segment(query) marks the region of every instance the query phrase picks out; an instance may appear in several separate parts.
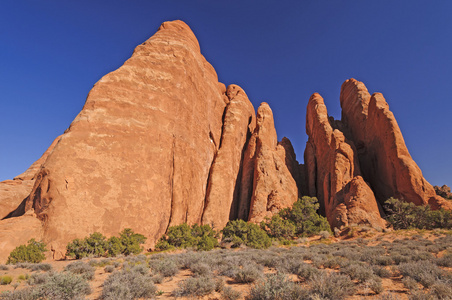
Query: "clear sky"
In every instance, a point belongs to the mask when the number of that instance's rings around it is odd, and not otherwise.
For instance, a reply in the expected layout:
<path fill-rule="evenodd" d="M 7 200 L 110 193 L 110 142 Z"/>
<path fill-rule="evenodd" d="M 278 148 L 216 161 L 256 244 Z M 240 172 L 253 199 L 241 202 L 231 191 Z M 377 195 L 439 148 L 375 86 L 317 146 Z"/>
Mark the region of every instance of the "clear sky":
<path fill-rule="evenodd" d="M 305 123 L 306 106 L 311 93 L 318 92 L 324 97 L 330 115 L 340 119 L 339 95 L 341 83 L 352 77 L 364 82 L 371 93 L 382 92 L 396 117 L 410 152 L 429 182 L 435 185 L 452 184 L 452 119 L 452 100 L 450 96 L 452 81 L 452 1 L 380 1 L 314 0 L 279 1 L 145 0 L 82 0 L 72 1 L 50 0 L 0 0 L 0 180 L 10 179 L 26 170 L 69 125 L 82 108 L 89 90 L 105 74 L 118 68 L 131 55 L 134 48 L 155 33 L 161 22 L 178 19 L 185 21 L 198 37 L 202 53 L 217 71 L 220 81 L 226 84 L 236 83 L 244 88 L 256 109 L 262 101 L 268 102 L 273 110 L 279 140 L 284 136 L 289 137 L 295 148 L 298 160 L 302 162 L 306 140 Z"/>

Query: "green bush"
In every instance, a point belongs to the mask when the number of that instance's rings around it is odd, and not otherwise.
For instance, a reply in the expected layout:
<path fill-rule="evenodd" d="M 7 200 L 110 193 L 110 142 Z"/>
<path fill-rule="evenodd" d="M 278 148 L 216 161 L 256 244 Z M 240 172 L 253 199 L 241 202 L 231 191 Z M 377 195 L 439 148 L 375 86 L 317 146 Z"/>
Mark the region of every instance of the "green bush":
<path fill-rule="evenodd" d="M 200 226 L 197 224 L 190 226 L 185 223 L 180 225 L 169 227 L 166 235 L 161 238 L 157 243 L 155 247 L 159 250 L 167 250 L 175 248 L 184 248 L 193 247 L 199 250 L 204 250 L 206 251 L 211 250 L 218 245 L 218 241 L 216 237 L 217 233 L 208 225 L 204 225 Z"/>
<path fill-rule="evenodd" d="M 258 249 L 263 249 L 268 248 L 271 244 L 271 240 L 267 233 L 257 225 L 252 223 L 248 223 L 242 220 L 236 220 L 232 221 L 229 221 L 225 227 L 222 231 L 223 235 L 223 240 L 232 242 L 233 243 L 232 247 L 237 247 L 243 244 L 250 247 Z"/>
<path fill-rule="evenodd" d="M 452 216 L 451 212 L 443 209 L 432 211 L 429 205 L 422 206 L 417 206 L 413 203 L 404 202 L 391 197 L 385 203 L 384 207 L 388 215 L 386 219 L 393 227 L 395 229 L 405 229 L 414 228 L 423 229 L 446 228 L 452 228 Z"/>
<path fill-rule="evenodd" d="M 144 243 L 146 239 L 143 235 L 135 233 L 130 229 L 126 227 L 120 234 L 119 238 L 114 236 L 108 239 L 100 233 L 96 232 L 83 239 L 76 239 L 69 243 L 66 248 L 67 250 L 66 255 L 78 259 L 90 256 L 96 257 L 111 256 L 115 256 L 121 254 L 127 255 L 140 253 L 143 250 L 140 245 Z"/>
<path fill-rule="evenodd" d="M 143 249 L 140 245 L 145 243 L 146 239 L 147 239 L 144 235 L 135 233 L 129 228 L 125 228 L 120 234 L 120 238 L 119 236 L 120 243 L 124 246 L 124 250 L 120 253 L 126 255 L 134 254 L 138 254 L 140 253 L 144 250 Z"/>
<path fill-rule="evenodd" d="M 35 239 L 31 239 L 27 245 L 21 245 L 15 248 L 10 254 L 7 261 L 7 264 L 13 264 L 26 262 L 35 263 L 39 263 L 45 259 L 44 251 L 47 251 L 45 243 L 35 241 Z"/>
<path fill-rule="evenodd" d="M 80 239 L 76 239 L 69 243 L 66 248 L 67 250 L 67 255 L 79 259 L 90 256 L 97 257 L 101 257 L 105 255 L 106 251 L 106 237 L 100 233 L 96 232 L 82 240 Z"/>
<path fill-rule="evenodd" d="M 12 277 L 8 275 L 4 275 L 6 276 L 0 276 L 0 284 L 3 285 L 7 285 L 11 283 L 12 281 Z"/>
<path fill-rule="evenodd" d="M 317 234 L 322 231 L 325 231 L 331 233 L 331 230 L 326 218 L 322 216 L 317 213 L 319 206 L 317 198 L 304 196 L 296 202 L 294 204 L 292 208 L 287 208 L 280 211 L 279 214 L 282 219 L 290 221 L 295 227 L 295 233 L 297 236 L 301 236 Z"/>
<path fill-rule="evenodd" d="M 289 220 L 283 219 L 278 213 L 277 215 L 273 215 L 271 219 L 266 218 L 266 221 L 261 222 L 261 228 L 265 230 L 268 234 L 270 236 L 277 239 L 282 240 L 292 239 L 295 235 L 296 228 L 294 223 Z"/>

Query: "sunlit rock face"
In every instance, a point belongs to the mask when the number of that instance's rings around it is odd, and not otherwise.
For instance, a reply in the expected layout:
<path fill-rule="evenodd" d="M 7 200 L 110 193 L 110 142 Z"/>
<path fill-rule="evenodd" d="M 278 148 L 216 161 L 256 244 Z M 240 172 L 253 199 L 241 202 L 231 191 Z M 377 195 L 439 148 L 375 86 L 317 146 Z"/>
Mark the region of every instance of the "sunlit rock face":
<path fill-rule="evenodd" d="M 76 238 L 82 238 L 94 232 L 100 232 L 107 236 L 115 235 L 125 228 L 130 228 L 148 237 L 146 247 L 152 247 L 170 226 L 186 223 L 191 224 L 198 223 L 211 225 L 216 229 L 222 229 L 230 219 L 268 216 L 296 201 L 298 193 L 295 182 L 285 166 L 284 153 L 277 144 L 273 120 L 267 124 L 258 123 L 259 129 L 256 134 L 256 117 L 254 108 L 243 89 L 236 85 L 226 86 L 220 82 L 214 69 L 201 54 L 197 39 L 189 27 L 181 21 L 164 22 L 156 34 L 135 49 L 132 56 L 118 69 L 104 76 L 91 90 L 81 111 L 69 128 L 29 170 L 16 178 L 26 189 L 5 205 L 4 214 L 12 212 L 10 216 L 19 217 L 30 211 L 42 228 L 42 237 L 52 251 L 55 259 L 63 257 L 67 243 Z M 286 189 L 286 181 L 290 182 L 291 198 L 275 198 L 262 213 L 249 208 L 252 199 L 260 199 L 255 192 L 267 189 L 269 193 L 277 193 Z M 284 168 L 284 183 L 274 183 L 282 176 L 264 180 L 257 175 L 268 154 Z M 250 139 L 254 134 L 258 147 L 254 151 Z M 240 213 L 240 206 L 248 204 L 246 216 Z M 265 105 L 267 115 L 272 118 L 270 107 Z M 271 146 L 266 141 L 271 135 Z M 242 198 L 245 193 L 249 199 Z"/>
<path fill-rule="evenodd" d="M 311 96 L 307 107 L 306 130 L 309 137 L 305 152 L 305 161 L 308 183 L 309 194 L 318 198 L 322 208 L 331 226 L 341 228 L 354 224 L 364 224 L 383 229 L 385 222 L 380 216 L 378 205 L 373 192 L 369 185 L 363 179 L 354 143 L 346 138 L 341 128 L 343 124 L 328 117 L 327 110 L 322 97 L 316 93 Z"/>
<path fill-rule="evenodd" d="M 442 208 L 451 209 L 452 204 L 436 194 L 433 188 L 424 178 L 421 171 L 410 155 L 404 141 L 402 134 L 394 116 L 382 94 L 378 93 L 370 95 L 364 84 L 354 79 L 349 79 L 342 85 L 340 97 L 342 116 L 340 122 L 328 116 L 326 108 L 320 95 L 314 94 L 308 103 L 306 128 L 309 138 L 305 151 L 305 171 L 309 195 L 318 197 L 321 203 L 321 207 L 333 227 L 341 227 L 351 224 L 368 224 L 375 227 L 381 227 L 385 224 L 379 216 L 382 212 L 380 204 L 391 197 L 419 205 L 429 205 L 434 209 Z"/>

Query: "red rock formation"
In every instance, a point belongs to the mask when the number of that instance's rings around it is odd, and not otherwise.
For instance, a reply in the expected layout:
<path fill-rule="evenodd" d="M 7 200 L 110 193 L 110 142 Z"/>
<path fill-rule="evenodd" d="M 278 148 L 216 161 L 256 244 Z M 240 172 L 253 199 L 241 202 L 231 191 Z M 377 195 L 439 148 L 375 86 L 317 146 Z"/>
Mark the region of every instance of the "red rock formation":
<path fill-rule="evenodd" d="M 14 180 L 7 180 L 0 183 L 0 220 L 8 216 L 11 216 L 15 212 L 20 215 L 24 213 L 23 206 L 21 209 L 17 209 L 20 204 L 26 199 L 32 190 L 36 176 L 43 164 L 59 140 L 61 136 L 60 136 L 55 139 L 51 145 L 40 158 L 31 165 L 25 172 L 20 175 L 15 177 Z"/>
<path fill-rule="evenodd" d="M 309 137 L 305 153 L 305 162 L 309 195 L 317 197 L 326 216 L 331 226 L 339 228 L 354 224 L 366 224 L 378 228 L 384 228 L 385 222 L 381 217 L 375 197 L 371 189 L 364 181 L 361 175 L 355 148 L 353 142 L 349 141 L 339 129 L 333 128 L 332 124 L 336 127 L 337 122 L 333 122 L 329 119 L 323 99 L 319 94 L 313 94 L 308 102 L 306 121 L 306 131 Z"/>
<path fill-rule="evenodd" d="M 19 217 L 10 218 L 0 221 L 0 263 L 5 263 L 11 251 L 15 249 L 19 245 L 27 244 L 28 241 L 33 238 L 40 241 L 43 237 L 43 233 L 44 231 L 41 222 L 37 219 L 32 210 L 29 210 L 26 214 Z"/>
<path fill-rule="evenodd" d="M 244 149 L 246 143 L 254 129 L 256 124 L 254 108 L 243 90 L 238 85 L 230 85 L 227 90 L 227 95 L 230 100 L 226 108 L 220 145 L 211 168 L 206 198 L 206 203 L 202 219 L 202 223 L 211 225 L 216 229 L 222 229 L 230 219 L 230 215 L 234 216 L 237 215 L 236 208 L 238 201 L 240 186 L 240 171 Z"/>
<path fill-rule="evenodd" d="M 220 144 L 223 112 L 228 101 L 224 85 L 219 83 L 214 69 L 201 54 L 198 42 L 189 27 L 181 21 L 165 22 L 156 34 L 144 43 L 136 48 L 132 56 L 117 70 L 103 77 L 93 88 L 89 94 L 84 107 L 45 162 L 26 204 L 26 210 L 34 208 L 38 218 L 45 223 L 44 239 L 55 251 L 55 259 L 63 256 L 66 244 L 73 239 L 83 237 L 98 230 L 107 236 L 116 234 L 126 227 L 147 235 L 150 246 L 166 231 L 167 227 L 185 222 L 200 223 L 203 211 L 210 167 Z"/>
<path fill-rule="evenodd" d="M 434 187 L 436 194 L 446 199 L 452 199 L 452 197 L 451 188 L 446 185 L 444 185 L 440 187 L 438 186 L 434 186 Z"/>
<path fill-rule="evenodd" d="M 254 173 L 253 174 L 253 187 L 251 199 L 249 207 L 249 214 L 248 219 L 253 222 L 261 222 L 265 217 L 269 217 L 283 208 L 290 207 L 298 198 L 298 189 L 295 181 L 286 164 L 286 161 L 293 161 L 287 157 L 293 153 L 287 153 L 283 145 L 277 143 L 277 137 L 272 112 L 267 103 L 262 103 L 258 109 L 257 114 L 257 125 L 245 156 L 247 160 L 252 157 Z M 242 207 L 246 206 L 248 202 L 247 194 L 243 194 L 244 198 L 241 199 Z M 246 178 L 242 181 L 246 182 L 250 179 Z M 248 169 L 248 172 L 245 176 L 250 173 Z M 250 154 L 254 151 L 254 155 Z M 248 168 L 250 164 L 248 161 Z"/>
<path fill-rule="evenodd" d="M 430 204 L 435 209 L 440 207 L 452 208 L 451 204 L 435 194 L 433 187 L 423 178 L 421 171 L 410 155 L 404 141 L 402 134 L 394 116 L 382 94 L 376 93 L 370 96 L 364 84 L 354 79 L 349 79 L 342 85 L 340 101 L 342 109 L 342 120 L 349 133 L 351 138 L 357 146 L 361 169 L 365 180 L 369 182 L 377 198 L 382 203 L 391 196 L 418 205 Z"/>
<path fill-rule="evenodd" d="M 21 203 L 30 193 L 33 187 L 34 181 L 32 180 L 7 180 L 0 183 L 0 220 L 4 218 L 14 211 Z"/>

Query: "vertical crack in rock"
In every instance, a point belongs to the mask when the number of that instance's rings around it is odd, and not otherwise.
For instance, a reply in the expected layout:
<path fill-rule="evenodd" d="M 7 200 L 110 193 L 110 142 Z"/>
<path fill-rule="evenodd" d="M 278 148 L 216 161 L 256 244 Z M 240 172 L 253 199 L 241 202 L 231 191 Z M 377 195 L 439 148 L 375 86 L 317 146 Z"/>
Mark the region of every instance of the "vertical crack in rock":
<path fill-rule="evenodd" d="M 175 162 L 175 151 L 176 137 L 173 133 L 173 139 L 171 151 L 170 176 L 169 180 L 170 184 L 171 199 L 171 203 L 170 207 L 171 207 L 170 211 L 170 215 L 168 220 L 168 224 L 166 228 L 165 233 L 167 232 L 172 220 L 172 216 L 174 208 L 174 182 Z"/>
<path fill-rule="evenodd" d="M 244 148 L 250 135 L 249 131 L 254 129 L 255 115 L 254 108 L 243 90 L 238 85 L 229 85 L 226 91 L 226 95 L 229 100 L 222 117 L 223 123 L 218 151 L 216 152 L 210 169 L 208 182 L 207 183 L 205 205 L 202 220 L 202 224 L 208 224 L 217 229 L 223 228 L 229 220 L 231 215 L 235 214 L 235 206 L 237 201 L 238 193 L 240 186 L 240 179 Z"/>

